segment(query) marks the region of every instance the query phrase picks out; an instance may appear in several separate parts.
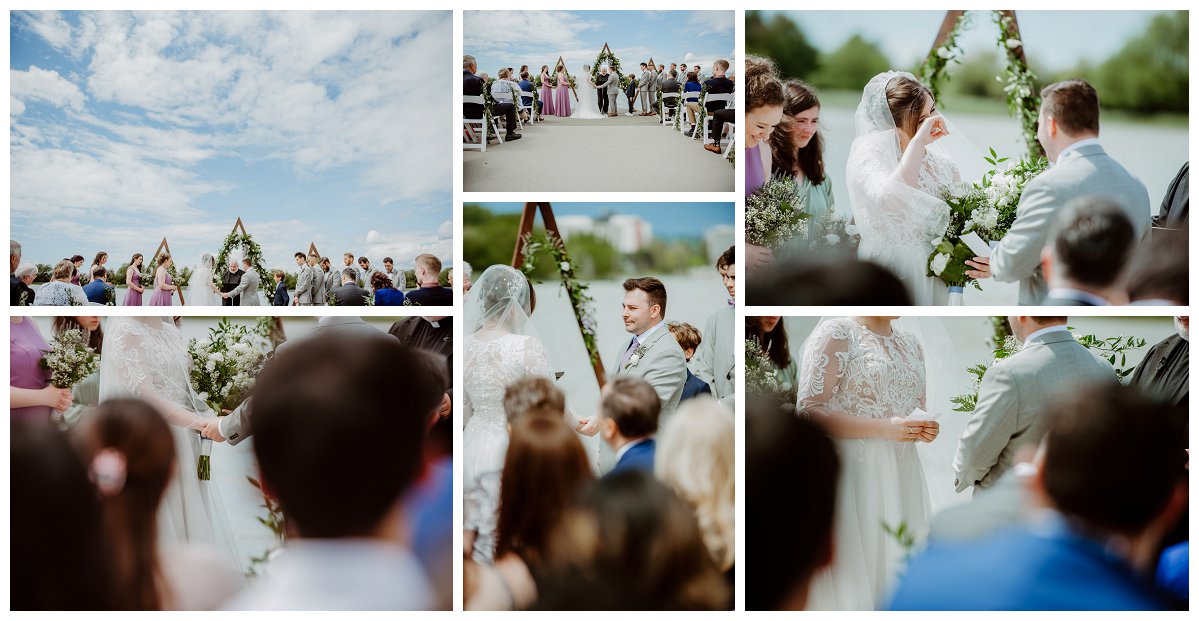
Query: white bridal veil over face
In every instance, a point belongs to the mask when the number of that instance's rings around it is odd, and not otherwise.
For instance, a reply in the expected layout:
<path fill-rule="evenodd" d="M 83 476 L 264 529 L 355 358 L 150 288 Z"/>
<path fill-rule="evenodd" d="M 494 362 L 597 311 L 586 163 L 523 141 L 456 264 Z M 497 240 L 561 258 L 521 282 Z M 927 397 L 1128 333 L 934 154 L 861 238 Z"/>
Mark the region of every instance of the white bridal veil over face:
<path fill-rule="evenodd" d="M 530 336 L 541 339 L 531 320 L 532 306 L 532 286 L 521 271 L 506 265 L 494 265 L 487 268 L 473 284 L 464 306 L 468 341 L 474 338 L 500 336 L 507 334 Z"/>

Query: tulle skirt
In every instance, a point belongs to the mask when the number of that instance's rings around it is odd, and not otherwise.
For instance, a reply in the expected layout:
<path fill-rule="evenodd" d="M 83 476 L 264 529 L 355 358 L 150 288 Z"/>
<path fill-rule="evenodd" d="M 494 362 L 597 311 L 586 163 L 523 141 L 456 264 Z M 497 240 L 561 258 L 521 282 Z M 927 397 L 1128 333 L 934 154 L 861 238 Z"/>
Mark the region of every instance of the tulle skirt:
<path fill-rule="evenodd" d="M 175 443 L 177 458 L 174 476 L 164 493 L 158 512 L 159 541 L 164 545 L 187 544 L 209 547 L 215 552 L 228 560 L 232 567 L 243 567 L 221 495 L 215 481 L 200 481 L 197 474 L 197 464 L 200 451 L 199 435 L 191 429 L 173 426 L 171 430 Z M 222 465 L 217 462 L 211 466 L 218 469 Z"/>
<path fill-rule="evenodd" d="M 929 496 L 916 445 L 879 439 L 837 439 L 836 443 L 842 466 L 834 518 L 834 557 L 832 565 L 814 576 L 808 602 L 808 610 L 871 610 L 883 603 L 892 588 L 906 552 L 898 541 L 884 530 L 884 523 L 894 528 L 906 523 L 906 531 L 922 540 L 927 529 L 929 510 Z"/>
<path fill-rule="evenodd" d="M 477 414 L 465 424 L 463 439 L 464 471 L 463 480 L 465 489 L 470 489 L 477 477 L 485 472 L 502 471 L 509 439 L 505 423 L 488 422 Z"/>

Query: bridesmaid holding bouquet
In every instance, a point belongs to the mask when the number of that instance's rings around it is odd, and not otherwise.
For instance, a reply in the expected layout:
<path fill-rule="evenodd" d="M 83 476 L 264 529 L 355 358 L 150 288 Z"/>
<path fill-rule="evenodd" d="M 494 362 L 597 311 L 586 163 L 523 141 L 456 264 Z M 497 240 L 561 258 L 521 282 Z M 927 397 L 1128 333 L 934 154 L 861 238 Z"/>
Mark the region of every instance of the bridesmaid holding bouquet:
<path fill-rule="evenodd" d="M 126 283 L 128 290 L 122 302 L 122 306 L 143 306 L 143 301 L 144 288 L 141 284 L 141 265 L 143 261 L 143 255 L 139 253 L 133 255 L 126 273 Z"/>
<path fill-rule="evenodd" d="M 173 295 L 178 286 L 173 284 L 168 268 L 173 263 L 170 255 L 164 253 L 159 260 L 155 276 L 154 291 L 151 297 L 149 306 L 173 306 Z"/>
<path fill-rule="evenodd" d="M 543 65 L 541 72 L 541 84 L 540 101 L 542 105 L 541 115 L 546 116 L 555 114 L 554 95 L 553 87 L 551 85 L 551 76 L 548 70 L 548 65 Z"/>
<path fill-rule="evenodd" d="M 570 85 L 564 64 L 557 67 L 557 85 L 555 89 L 554 116 L 567 117 L 571 116 L 570 89 Z"/>

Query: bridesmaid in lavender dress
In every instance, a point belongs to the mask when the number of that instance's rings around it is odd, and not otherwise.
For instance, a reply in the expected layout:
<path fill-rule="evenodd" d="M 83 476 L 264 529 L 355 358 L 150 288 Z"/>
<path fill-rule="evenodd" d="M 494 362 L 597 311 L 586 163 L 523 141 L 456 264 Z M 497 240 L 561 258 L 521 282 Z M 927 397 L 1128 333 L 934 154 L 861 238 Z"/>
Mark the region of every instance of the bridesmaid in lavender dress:
<path fill-rule="evenodd" d="M 570 90 L 570 86 L 565 67 L 560 65 L 557 69 L 557 86 L 555 90 L 554 116 L 567 117 L 571 116 Z"/>
<path fill-rule="evenodd" d="M 10 409 L 11 421 L 28 422 L 46 424 L 50 423 L 52 410 L 64 410 L 71 405 L 72 395 L 70 389 L 59 389 L 48 385 L 49 371 L 40 367 L 40 362 L 49 346 L 31 317 L 12 317 L 10 329 Z"/>
<path fill-rule="evenodd" d="M 540 95 L 540 101 L 542 105 L 541 116 L 555 115 L 554 96 L 553 88 L 550 85 L 551 76 L 548 70 L 548 65 L 543 65 L 541 72 L 541 81 L 542 85 Z"/>
<path fill-rule="evenodd" d="M 121 305 L 126 306 L 143 306 L 143 299 L 144 288 L 140 283 L 141 275 L 140 270 L 143 260 L 143 255 L 139 253 L 133 255 L 129 266 L 126 272 L 126 282 L 128 290 Z"/>
<path fill-rule="evenodd" d="M 154 306 L 172 306 L 172 299 L 174 292 L 177 288 L 172 282 L 168 269 L 172 262 L 170 255 L 164 253 L 160 258 L 155 277 L 155 290 L 151 297 L 149 305 Z"/>

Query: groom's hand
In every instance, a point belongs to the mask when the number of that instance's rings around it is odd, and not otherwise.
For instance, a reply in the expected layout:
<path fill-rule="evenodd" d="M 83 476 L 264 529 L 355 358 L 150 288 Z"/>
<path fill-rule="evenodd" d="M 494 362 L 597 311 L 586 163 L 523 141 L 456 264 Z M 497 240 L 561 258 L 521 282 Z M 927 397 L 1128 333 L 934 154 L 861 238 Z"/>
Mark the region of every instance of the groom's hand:
<path fill-rule="evenodd" d="M 918 440 L 928 443 L 932 442 L 939 434 L 939 423 L 932 420 L 923 421 Z"/>
<path fill-rule="evenodd" d="M 202 430 L 202 435 L 215 441 L 219 442 L 223 442 L 227 439 L 220 433 L 219 424 L 219 418 L 213 418 L 206 422 Z"/>
<path fill-rule="evenodd" d="M 598 431 L 599 426 L 598 421 L 598 417 L 580 418 L 576 427 L 577 432 L 590 437 L 595 435 Z"/>
<path fill-rule="evenodd" d="M 968 270 L 964 273 L 970 277 L 978 279 L 983 279 L 992 277 L 991 270 L 989 264 L 989 258 L 981 257 L 976 257 L 972 260 L 965 260 L 966 265 L 976 268 L 973 270 Z"/>

